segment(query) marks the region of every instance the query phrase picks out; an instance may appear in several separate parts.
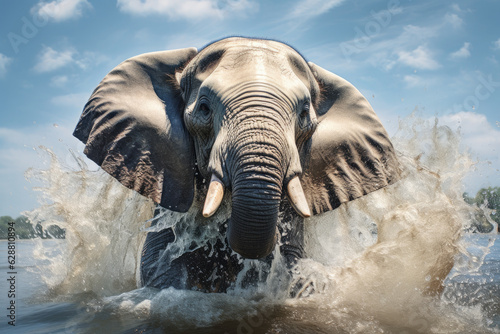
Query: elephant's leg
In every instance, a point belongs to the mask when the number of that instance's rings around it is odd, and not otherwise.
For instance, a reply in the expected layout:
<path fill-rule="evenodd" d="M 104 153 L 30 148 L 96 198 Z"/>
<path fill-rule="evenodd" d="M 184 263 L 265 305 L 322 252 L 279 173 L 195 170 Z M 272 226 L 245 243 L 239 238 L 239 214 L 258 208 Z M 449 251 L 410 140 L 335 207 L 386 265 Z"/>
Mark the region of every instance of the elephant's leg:
<path fill-rule="evenodd" d="M 140 270 L 141 270 L 141 285 L 160 289 L 172 286 L 176 288 L 181 288 L 185 285 L 181 278 L 183 277 L 182 269 L 179 265 L 175 266 L 173 262 L 168 270 L 161 262 L 162 256 L 167 248 L 168 244 L 174 241 L 175 237 L 172 229 L 168 228 L 157 232 L 148 232 L 142 251 Z"/>
<path fill-rule="evenodd" d="M 295 266 L 297 264 L 298 260 L 305 257 L 304 242 L 304 218 L 297 215 L 292 207 L 287 203 L 285 201 L 282 208 L 284 213 L 280 229 L 281 237 L 281 242 L 280 251 L 286 262 L 292 281 L 290 289 L 290 297 L 295 298 L 304 297 L 313 294 L 316 290 L 314 283 L 305 277 L 303 277 Z"/>
<path fill-rule="evenodd" d="M 214 245 L 208 244 L 203 247 L 187 253 L 183 254 L 178 260 L 182 262 L 182 266 L 187 270 L 187 284 L 188 288 L 206 292 L 226 292 L 232 286 L 236 279 L 238 274 L 243 268 L 243 264 L 240 263 L 236 254 L 229 247 L 226 240 L 217 239 Z"/>
<path fill-rule="evenodd" d="M 141 270 L 141 285 L 161 289 L 171 287 L 178 289 L 194 289 L 206 292 L 225 292 L 232 285 L 243 266 L 225 241 L 218 240 L 213 244 L 208 244 L 203 247 L 189 251 L 172 260 L 167 246 L 176 240 L 172 227 L 158 232 L 149 232 L 143 247 L 140 270 Z M 221 236 L 225 235 L 225 228 L 221 226 Z M 156 221 L 151 224 L 155 225 Z"/>
<path fill-rule="evenodd" d="M 282 222 L 279 227 L 281 238 L 280 252 L 285 259 L 288 267 L 290 270 L 297 262 L 297 261 L 305 256 L 304 247 L 304 218 L 297 215 L 294 209 L 285 200 L 282 206 L 283 214 Z"/>
<path fill-rule="evenodd" d="M 175 241 L 175 235 L 172 228 L 168 228 L 155 232 L 149 232 L 146 237 L 143 247 L 140 266 L 141 280 L 141 286 L 153 287 L 160 289 L 171 287 L 182 289 L 186 287 L 186 271 L 183 267 L 181 261 L 169 261 L 168 246 Z M 150 226 L 154 226 L 159 222 L 155 218 Z M 158 215 L 160 211 L 157 207 L 154 212 L 154 216 Z"/>

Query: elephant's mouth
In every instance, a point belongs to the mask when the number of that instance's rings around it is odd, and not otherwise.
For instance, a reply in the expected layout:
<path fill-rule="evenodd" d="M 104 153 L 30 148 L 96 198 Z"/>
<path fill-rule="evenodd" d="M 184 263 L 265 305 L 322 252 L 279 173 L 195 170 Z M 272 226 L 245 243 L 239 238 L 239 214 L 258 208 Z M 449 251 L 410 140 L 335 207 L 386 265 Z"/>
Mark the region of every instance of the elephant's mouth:
<path fill-rule="evenodd" d="M 245 258 L 262 258 L 268 255 L 274 249 L 277 239 L 276 233 L 277 213 L 277 206 L 274 211 L 271 204 L 270 208 L 266 208 L 262 207 L 262 210 L 257 209 L 250 213 L 243 213 L 244 217 L 253 215 L 257 217 L 248 217 L 242 218 L 241 210 L 233 209 L 233 213 L 228 228 L 228 239 L 230 247 Z M 222 181 L 213 173 L 205 201 L 203 212 L 204 217 L 210 217 L 216 212 L 221 203 L 224 193 L 224 186 Z M 288 196 L 292 205 L 298 214 L 303 217 L 310 217 L 311 214 L 298 176 L 296 176 L 290 180 L 286 186 Z M 250 224 L 252 220 L 252 226 L 262 231 L 250 234 L 249 229 L 243 225 Z M 254 224 L 259 220 L 265 224 Z M 244 234 L 242 230 L 247 230 Z M 266 212 L 269 212 L 268 217 Z"/>

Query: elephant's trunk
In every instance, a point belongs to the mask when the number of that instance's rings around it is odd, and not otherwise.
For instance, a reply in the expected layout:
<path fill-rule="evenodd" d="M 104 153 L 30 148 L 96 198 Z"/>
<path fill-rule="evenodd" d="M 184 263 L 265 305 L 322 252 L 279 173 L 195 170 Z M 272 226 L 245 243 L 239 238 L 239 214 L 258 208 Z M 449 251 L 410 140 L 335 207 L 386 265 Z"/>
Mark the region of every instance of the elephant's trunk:
<path fill-rule="evenodd" d="M 263 176 L 256 174 L 243 179 L 239 179 L 233 184 L 232 207 L 232 215 L 228 226 L 227 237 L 230 247 L 244 257 L 249 258 L 262 258 L 269 254 L 274 248 L 276 241 L 276 227 L 277 223 L 279 206 L 281 197 L 281 186 L 272 181 L 262 180 Z"/>
<path fill-rule="evenodd" d="M 234 145 L 230 151 L 232 155 L 229 160 L 230 173 L 232 189 L 232 215 L 228 225 L 227 238 L 232 249 L 247 258 L 262 258 L 269 254 L 274 248 L 276 241 L 276 229 L 279 207 L 282 196 L 283 182 L 290 158 L 289 150 L 285 135 L 285 130 L 271 118 L 267 117 L 252 117 L 247 120 L 239 123 L 240 131 L 236 131 Z"/>

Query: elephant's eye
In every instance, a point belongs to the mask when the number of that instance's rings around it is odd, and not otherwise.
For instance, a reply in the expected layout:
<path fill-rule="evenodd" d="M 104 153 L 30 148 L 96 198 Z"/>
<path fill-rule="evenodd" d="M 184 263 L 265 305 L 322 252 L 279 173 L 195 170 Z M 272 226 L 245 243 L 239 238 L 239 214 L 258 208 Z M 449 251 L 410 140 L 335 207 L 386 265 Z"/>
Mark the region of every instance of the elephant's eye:
<path fill-rule="evenodd" d="M 303 119 L 307 117 L 309 113 L 310 109 L 310 103 L 308 102 L 306 102 L 302 107 L 300 114 L 300 118 Z"/>
<path fill-rule="evenodd" d="M 208 105 L 205 103 L 201 103 L 199 109 L 202 114 L 206 116 L 207 115 L 210 113 L 210 109 Z"/>

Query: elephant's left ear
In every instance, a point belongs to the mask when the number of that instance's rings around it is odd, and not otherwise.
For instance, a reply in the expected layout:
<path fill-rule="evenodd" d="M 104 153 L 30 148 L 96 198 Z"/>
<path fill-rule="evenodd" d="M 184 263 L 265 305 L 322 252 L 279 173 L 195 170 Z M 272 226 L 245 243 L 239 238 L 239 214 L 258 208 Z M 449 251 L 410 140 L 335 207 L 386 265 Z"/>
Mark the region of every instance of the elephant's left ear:
<path fill-rule="evenodd" d="M 175 75 L 198 52 L 194 47 L 186 49 L 149 53 L 131 58 L 118 65 L 102 80 L 89 99 L 73 134 L 86 145 L 84 153 L 125 186 L 138 192 L 165 207 L 175 211 L 186 212 L 191 205 L 194 195 L 194 178 L 195 172 L 193 143 L 184 125 L 183 118 L 184 102 Z"/>
<path fill-rule="evenodd" d="M 399 178 L 400 170 L 393 146 L 386 131 L 367 100 L 362 95 L 354 86 L 342 78 L 314 64 L 309 63 L 320 89 L 319 103 L 316 107 L 318 118 L 318 126 L 312 137 L 305 143 L 301 157 L 304 171 L 301 180 L 306 197 L 311 207 L 313 214 L 319 214 L 336 208 L 342 203 L 347 202 L 384 187 L 394 182 Z"/>

